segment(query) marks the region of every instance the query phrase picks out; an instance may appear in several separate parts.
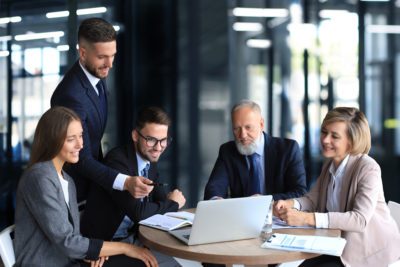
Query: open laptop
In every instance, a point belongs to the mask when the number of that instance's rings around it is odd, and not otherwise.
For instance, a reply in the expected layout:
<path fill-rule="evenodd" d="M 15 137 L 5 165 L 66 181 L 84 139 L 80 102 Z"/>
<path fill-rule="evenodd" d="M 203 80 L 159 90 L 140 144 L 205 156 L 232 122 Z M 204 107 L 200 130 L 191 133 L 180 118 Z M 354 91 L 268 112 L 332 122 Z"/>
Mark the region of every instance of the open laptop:
<path fill-rule="evenodd" d="M 265 220 L 272 197 L 270 194 L 266 196 L 259 196 L 216 200 L 200 201 L 197 206 L 194 221 L 192 227 L 178 230 L 169 231 L 170 234 L 182 241 L 188 245 L 194 245 L 219 242 L 254 238 L 259 236 Z"/>

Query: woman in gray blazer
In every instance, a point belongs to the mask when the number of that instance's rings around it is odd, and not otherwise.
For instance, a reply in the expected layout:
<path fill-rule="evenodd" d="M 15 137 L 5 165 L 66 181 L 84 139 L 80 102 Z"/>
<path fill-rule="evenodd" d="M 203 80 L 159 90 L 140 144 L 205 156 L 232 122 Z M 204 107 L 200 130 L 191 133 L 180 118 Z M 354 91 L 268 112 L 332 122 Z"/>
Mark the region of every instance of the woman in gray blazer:
<path fill-rule="evenodd" d="M 365 267 L 386 266 L 400 258 L 400 235 L 396 224 L 391 216 L 385 201 L 380 168 L 376 161 L 367 155 L 371 146 L 371 141 L 369 125 L 363 113 L 354 108 L 338 107 L 328 112 L 321 126 L 321 135 L 320 139 L 323 156 L 328 159 L 324 165 L 320 175 L 312 189 L 304 197 L 275 202 L 274 213 L 290 225 L 300 226 L 307 225 L 322 228 L 340 229 L 347 242 L 341 257 L 321 256 L 304 261 L 301 266 L 338 266 Z"/>
<path fill-rule="evenodd" d="M 77 205 L 75 185 L 71 177 L 62 170 L 64 163 L 76 163 L 79 159 L 79 152 L 83 146 L 82 137 L 83 129 L 79 118 L 72 110 L 62 107 L 56 107 L 45 112 L 39 121 L 36 129 L 28 168 L 23 175 L 18 185 L 15 221 L 15 242 L 16 266 L 103 266 L 157 266 L 157 262 L 149 250 L 125 243 L 115 242 L 108 242 L 96 239 L 85 238 L 80 233 L 79 213 Z"/>

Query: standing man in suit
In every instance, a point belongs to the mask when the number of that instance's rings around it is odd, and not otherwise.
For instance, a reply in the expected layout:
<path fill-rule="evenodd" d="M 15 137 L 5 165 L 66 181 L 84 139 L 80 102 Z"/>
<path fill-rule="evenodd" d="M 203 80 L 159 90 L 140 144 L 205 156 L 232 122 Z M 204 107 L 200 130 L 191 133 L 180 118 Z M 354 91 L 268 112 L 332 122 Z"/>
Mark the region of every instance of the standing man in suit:
<path fill-rule="evenodd" d="M 306 179 L 304 167 L 298 144 L 293 140 L 273 137 L 263 132 L 264 126 L 264 122 L 259 105 L 252 101 L 248 100 L 242 100 L 232 108 L 231 115 L 233 131 L 235 140 L 223 144 L 220 148 L 218 157 L 205 189 L 204 199 L 215 199 L 231 197 L 242 197 L 260 194 L 264 194 L 273 195 L 274 200 L 291 198 L 294 196 L 302 196 L 306 191 Z"/>
<path fill-rule="evenodd" d="M 142 199 L 133 198 L 128 192 L 123 192 L 115 190 L 110 194 L 103 188 L 96 184 L 92 184 L 90 188 L 86 205 L 85 212 L 82 219 L 81 231 L 86 236 L 94 238 L 103 238 L 106 240 L 122 241 L 139 245 L 137 238 L 137 230 L 139 225 L 139 221 L 155 214 L 163 214 L 166 212 L 174 212 L 183 207 L 186 201 L 181 191 L 176 189 L 166 194 L 163 186 L 156 186 L 149 196 Z M 156 183 L 165 182 L 160 179 L 157 168 L 157 163 L 162 153 L 164 152 L 171 140 L 168 134 L 168 130 L 170 123 L 170 119 L 166 113 L 161 109 L 157 107 L 148 107 L 141 110 L 138 115 L 135 128 L 132 130 L 130 142 L 126 145 L 112 149 L 107 155 L 105 159 L 105 164 L 121 172 L 134 176 L 144 176 L 149 178 L 152 182 Z M 179 264 L 171 257 L 154 252 L 160 266 L 179 266 Z"/>
<path fill-rule="evenodd" d="M 89 182 L 95 182 L 111 193 L 113 189 L 121 191 L 127 190 L 135 197 L 140 198 L 148 195 L 154 187 L 145 184 L 152 182 L 144 177 L 126 175 L 106 166 L 101 163 L 103 157 L 101 145 L 101 140 L 106 126 L 107 116 L 107 86 L 105 80 L 112 66 L 116 51 L 116 32 L 111 24 L 101 18 L 90 18 L 82 21 L 78 31 L 79 59 L 66 74 L 53 93 L 51 100 L 51 106 L 65 106 L 75 111 L 79 116 L 82 122 L 84 147 L 80 152 L 80 161 L 76 164 L 68 166 L 64 169 L 74 178 L 76 185 L 78 202 L 86 199 Z"/>

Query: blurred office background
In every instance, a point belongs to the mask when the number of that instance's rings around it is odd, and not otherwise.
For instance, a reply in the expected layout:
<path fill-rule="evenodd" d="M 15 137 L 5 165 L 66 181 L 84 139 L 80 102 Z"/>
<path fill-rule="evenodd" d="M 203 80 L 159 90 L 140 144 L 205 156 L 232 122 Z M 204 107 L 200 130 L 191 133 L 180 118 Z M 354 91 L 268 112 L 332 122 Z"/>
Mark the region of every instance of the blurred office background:
<path fill-rule="evenodd" d="M 371 154 L 381 165 L 386 199 L 400 202 L 400 52 L 400 1 L 316 0 L 108 0 L 101 1 L 55 0 L 0 0 L 0 230 L 13 223 L 16 184 L 29 158 L 30 147 L 36 124 L 42 113 L 50 107 L 50 97 L 57 84 L 77 58 L 76 37 L 80 21 L 91 16 L 101 17 L 112 23 L 118 31 L 118 53 L 111 73 L 107 80 L 110 91 L 108 126 L 103 141 L 105 151 L 127 141 L 136 112 L 144 105 L 158 105 L 164 107 L 172 117 L 173 123 L 170 132 L 174 140 L 160 161 L 161 176 L 173 186 L 181 187 L 188 201 L 187 207 L 192 207 L 203 198 L 203 190 L 217 156 L 219 145 L 231 139 L 230 107 L 241 98 L 248 98 L 256 101 L 262 106 L 268 134 L 296 139 L 302 150 L 307 171 L 308 187 L 317 179 L 322 161 L 319 149 L 319 126 L 328 109 L 341 105 L 357 107 L 366 113 L 371 126 L 373 146 Z"/>

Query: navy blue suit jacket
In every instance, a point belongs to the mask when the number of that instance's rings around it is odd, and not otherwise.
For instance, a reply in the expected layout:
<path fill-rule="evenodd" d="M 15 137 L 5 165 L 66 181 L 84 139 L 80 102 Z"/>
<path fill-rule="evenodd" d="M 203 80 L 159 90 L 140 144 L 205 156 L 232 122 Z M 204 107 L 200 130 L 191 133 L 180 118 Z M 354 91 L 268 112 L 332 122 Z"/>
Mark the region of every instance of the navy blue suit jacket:
<path fill-rule="evenodd" d="M 111 240 L 126 214 L 134 223 L 134 228 L 131 232 L 136 233 L 139 221 L 155 214 L 161 214 L 178 210 L 178 203 L 174 201 L 167 199 L 164 187 L 156 186 L 149 196 L 143 199 L 136 199 L 131 196 L 129 192 L 113 190 L 111 194 L 96 184 L 92 184 L 90 188 L 83 217 L 81 223 L 81 231 L 84 236 L 89 237 L 94 237 L 106 240 Z M 105 159 L 105 163 L 121 172 L 134 176 L 138 175 L 137 160 L 133 142 L 131 142 L 125 146 L 118 147 L 111 150 L 107 155 Z M 159 181 L 159 177 L 156 163 L 151 163 L 148 176 L 153 181 Z"/>
<path fill-rule="evenodd" d="M 66 74 L 55 90 L 51 98 L 51 106 L 64 106 L 73 110 L 78 114 L 82 122 L 83 130 L 83 148 L 80 152 L 79 162 L 75 164 L 65 166 L 65 171 L 74 179 L 77 189 L 78 202 L 86 198 L 89 182 L 93 181 L 107 190 L 111 193 L 113 184 L 118 172 L 100 163 L 103 158 L 101 146 L 101 140 L 106 126 L 107 112 L 103 115 L 100 108 L 100 103 L 99 98 L 82 69 L 77 61 L 73 66 Z M 102 81 L 104 89 L 107 89 L 105 81 Z"/>
<path fill-rule="evenodd" d="M 294 140 L 272 137 L 264 133 L 265 144 L 264 148 L 265 168 L 265 186 L 266 194 L 273 195 L 274 200 L 294 198 L 302 196 L 306 191 L 306 176 L 302 158 L 298 144 Z M 233 140 L 222 145 L 220 148 L 218 157 L 205 189 L 204 199 L 209 199 L 215 196 L 219 196 L 224 198 L 231 197 L 243 197 L 247 196 L 247 189 L 249 185 L 249 172 L 245 156 L 239 153 Z"/>

